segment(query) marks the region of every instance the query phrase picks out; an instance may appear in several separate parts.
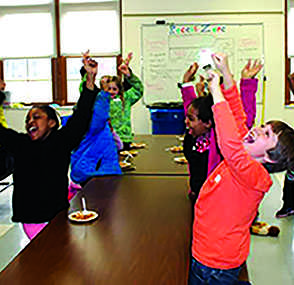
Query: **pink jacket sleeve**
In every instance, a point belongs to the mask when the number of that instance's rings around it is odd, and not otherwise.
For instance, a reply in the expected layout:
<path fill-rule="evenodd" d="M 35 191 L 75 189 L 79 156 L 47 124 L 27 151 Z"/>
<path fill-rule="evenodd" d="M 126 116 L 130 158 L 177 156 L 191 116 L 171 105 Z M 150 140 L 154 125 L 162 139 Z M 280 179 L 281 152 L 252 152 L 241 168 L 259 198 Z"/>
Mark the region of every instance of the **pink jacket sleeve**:
<path fill-rule="evenodd" d="M 185 114 L 186 115 L 187 115 L 187 111 L 189 106 L 193 100 L 197 98 L 197 95 L 193 84 L 191 83 L 185 83 L 181 89 L 181 91 L 183 103 Z"/>
<path fill-rule="evenodd" d="M 241 97 L 245 113 L 246 113 L 247 117 L 246 124 L 249 129 L 253 126 L 255 121 L 256 115 L 256 94 L 258 86 L 258 79 L 254 78 L 252 79 L 241 79 L 240 84 L 240 89 Z"/>

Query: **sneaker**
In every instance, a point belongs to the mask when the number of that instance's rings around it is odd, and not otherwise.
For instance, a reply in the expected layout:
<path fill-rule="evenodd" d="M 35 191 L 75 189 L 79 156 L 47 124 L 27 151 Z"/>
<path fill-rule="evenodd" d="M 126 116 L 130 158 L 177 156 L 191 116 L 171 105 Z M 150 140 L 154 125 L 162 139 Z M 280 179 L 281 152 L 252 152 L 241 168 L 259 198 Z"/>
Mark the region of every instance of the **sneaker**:
<path fill-rule="evenodd" d="M 292 208 L 286 208 L 282 207 L 279 211 L 277 211 L 275 215 L 277 217 L 275 218 L 280 218 L 287 217 L 291 215 L 294 215 L 294 209 Z"/>

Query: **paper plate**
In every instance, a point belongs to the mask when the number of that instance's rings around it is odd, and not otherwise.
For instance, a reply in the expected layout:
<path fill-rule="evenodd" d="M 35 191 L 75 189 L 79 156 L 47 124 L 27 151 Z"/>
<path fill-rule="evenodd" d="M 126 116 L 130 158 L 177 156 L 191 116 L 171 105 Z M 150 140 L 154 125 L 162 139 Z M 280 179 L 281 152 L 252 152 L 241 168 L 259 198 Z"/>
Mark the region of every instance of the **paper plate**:
<path fill-rule="evenodd" d="M 79 211 L 81 210 L 73 212 L 68 215 L 69 220 L 73 221 L 74 222 L 84 223 L 87 222 L 92 221 L 98 218 L 99 214 L 97 212 L 93 211 Z"/>
<path fill-rule="evenodd" d="M 184 142 L 184 136 L 177 136 L 177 139 L 182 142 L 183 140 Z"/>
<path fill-rule="evenodd" d="M 131 166 L 131 163 L 122 161 L 119 162 L 121 168 L 123 169 L 128 168 Z"/>
<path fill-rule="evenodd" d="M 129 155 L 132 156 L 136 156 L 138 153 L 138 151 L 132 150 L 128 151 L 123 151 L 119 152 L 120 157 L 121 156 L 124 156 L 125 157 Z"/>
<path fill-rule="evenodd" d="M 146 146 L 146 144 L 144 143 L 131 143 L 130 147 L 136 149 L 145 148 Z"/>
<path fill-rule="evenodd" d="M 174 153 L 184 152 L 183 151 L 183 146 L 171 146 L 173 147 L 169 147 L 169 150 Z"/>
<path fill-rule="evenodd" d="M 180 164 L 187 164 L 188 163 L 185 157 L 184 156 L 182 157 L 176 157 L 175 156 L 174 161 Z"/>

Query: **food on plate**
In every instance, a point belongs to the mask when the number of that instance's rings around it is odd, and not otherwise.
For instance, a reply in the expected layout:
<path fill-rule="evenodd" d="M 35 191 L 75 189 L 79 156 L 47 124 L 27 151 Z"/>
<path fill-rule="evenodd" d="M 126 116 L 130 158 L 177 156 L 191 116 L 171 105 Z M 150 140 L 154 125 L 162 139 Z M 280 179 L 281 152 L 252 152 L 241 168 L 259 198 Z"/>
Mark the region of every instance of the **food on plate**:
<path fill-rule="evenodd" d="M 131 166 L 131 163 L 123 161 L 120 161 L 119 163 L 121 168 L 126 168 Z"/>
<path fill-rule="evenodd" d="M 134 143 L 134 142 L 130 144 L 130 147 L 134 149 L 136 149 L 145 148 L 146 146 L 146 144 L 144 143 Z"/>
<path fill-rule="evenodd" d="M 138 154 L 138 151 L 132 150 L 128 151 L 120 151 L 119 154 L 120 156 L 124 156 L 124 157 L 128 156 L 132 156 L 130 157 L 135 156 Z"/>
<path fill-rule="evenodd" d="M 183 152 L 183 146 L 173 146 L 171 147 L 167 150 L 171 150 L 170 151 L 175 153 L 179 152 Z"/>
<path fill-rule="evenodd" d="M 184 136 L 177 136 L 177 139 L 182 142 L 184 141 Z"/>
<path fill-rule="evenodd" d="M 183 156 L 181 157 L 176 157 L 175 156 L 174 161 L 181 164 L 187 164 L 188 163 L 185 157 Z"/>
<path fill-rule="evenodd" d="M 70 214 L 69 213 L 69 218 L 71 221 L 80 222 L 84 222 L 91 221 L 97 218 L 99 214 L 93 211 L 88 211 L 88 210 L 86 211 L 76 211 Z"/>

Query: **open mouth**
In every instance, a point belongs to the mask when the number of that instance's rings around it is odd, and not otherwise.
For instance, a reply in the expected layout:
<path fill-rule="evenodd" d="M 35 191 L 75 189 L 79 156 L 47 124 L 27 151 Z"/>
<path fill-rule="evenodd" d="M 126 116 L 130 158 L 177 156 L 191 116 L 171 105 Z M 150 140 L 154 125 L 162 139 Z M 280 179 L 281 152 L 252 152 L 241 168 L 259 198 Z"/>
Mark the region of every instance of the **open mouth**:
<path fill-rule="evenodd" d="M 245 143 L 249 143 L 250 144 L 255 142 L 256 136 L 254 132 L 250 131 L 249 131 L 246 136 L 245 136 L 243 140 Z"/>
<path fill-rule="evenodd" d="M 32 136 L 37 132 L 38 128 L 35 126 L 33 126 L 28 129 L 28 133 Z"/>

